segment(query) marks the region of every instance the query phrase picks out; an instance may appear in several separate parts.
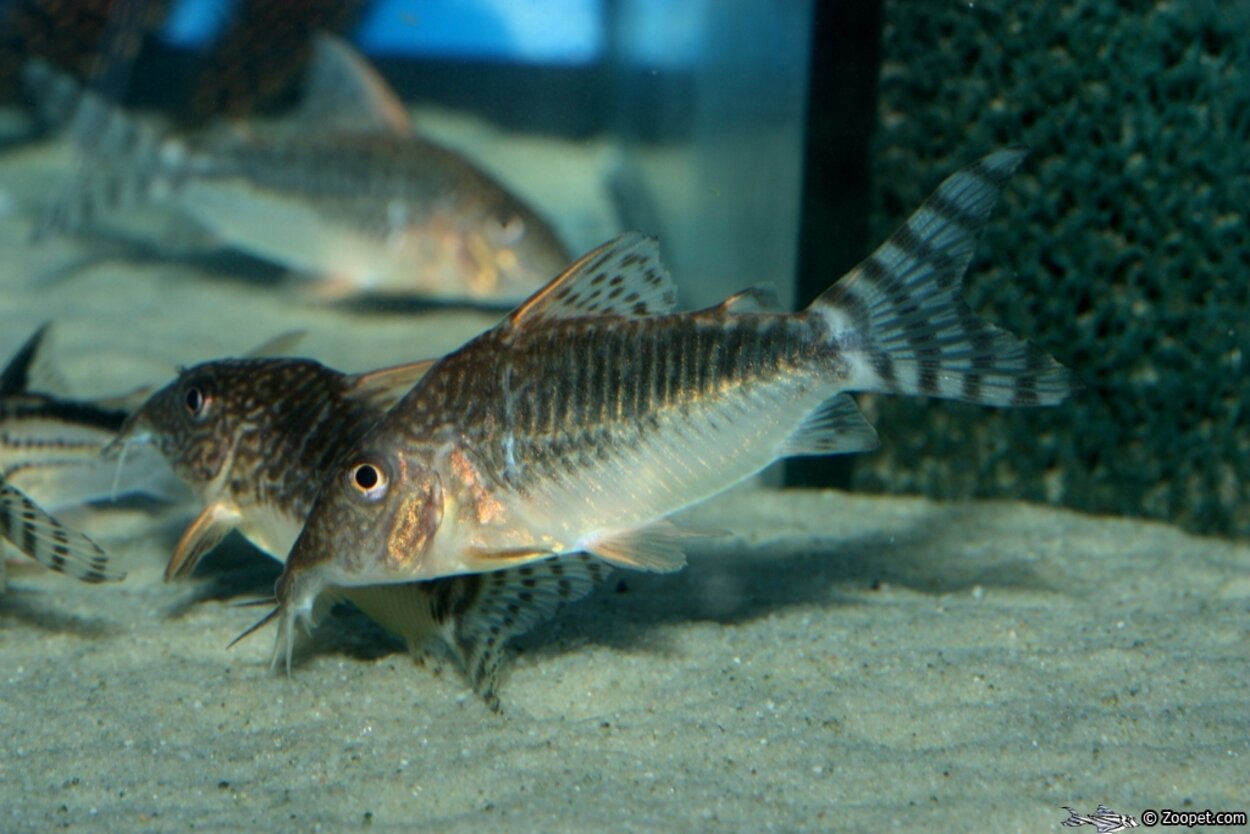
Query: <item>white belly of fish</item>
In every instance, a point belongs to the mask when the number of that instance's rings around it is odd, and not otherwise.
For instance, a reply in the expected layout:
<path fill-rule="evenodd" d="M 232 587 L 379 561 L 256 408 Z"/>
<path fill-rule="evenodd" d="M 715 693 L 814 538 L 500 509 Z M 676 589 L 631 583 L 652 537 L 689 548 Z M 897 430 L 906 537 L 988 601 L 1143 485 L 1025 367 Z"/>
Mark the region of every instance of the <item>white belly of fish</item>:
<path fill-rule="evenodd" d="M 739 387 L 737 391 L 692 405 L 684 415 L 674 408 L 660 418 L 660 425 L 633 444 L 618 443 L 608 456 L 593 456 L 589 465 L 568 467 L 564 472 L 518 491 L 507 491 L 498 497 L 505 508 L 500 523 L 485 526 L 468 523 L 462 513 L 449 524 L 446 515 L 435 546 L 457 552 L 463 570 L 481 570 L 499 566 L 478 559 L 479 553 L 533 547 L 559 553 L 590 552 L 621 564 L 632 560 L 619 552 L 629 538 L 644 534 L 655 547 L 657 535 L 675 540 L 685 535 L 660 521 L 670 514 L 697 503 L 749 478 L 782 456 L 803 452 L 793 442 L 808 416 L 835 392 L 805 376 L 793 375 Z M 673 565 L 641 561 L 638 566 L 659 570 L 676 569 L 681 563 L 678 551 Z M 659 548 L 679 549 L 672 540 Z M 864 442 L 849 444 L 862 450 Z"/>
<path fill-rule="evenodd" d="M 285 563 L 287 557 L 303 526 L 303 521 L 268 505 L 258 505 L 245 511 L 237 529 L 254 545 L 281 562 Z"/>
<path fill-rule="evenodd" d="M 395 289 L 407 284 L 411 289 L 418 289 L 420 276 L 409 253 L 395 251 L 379 240 L 328 217 L 313 204 L 251 188 L 246 184 L 228 180 L 197 180 L 187 182 L 178 191 L 177 204 L 204 225 L 222 241 L 249 254 L 306 274 L 344 282 L 356 290 Z"/>

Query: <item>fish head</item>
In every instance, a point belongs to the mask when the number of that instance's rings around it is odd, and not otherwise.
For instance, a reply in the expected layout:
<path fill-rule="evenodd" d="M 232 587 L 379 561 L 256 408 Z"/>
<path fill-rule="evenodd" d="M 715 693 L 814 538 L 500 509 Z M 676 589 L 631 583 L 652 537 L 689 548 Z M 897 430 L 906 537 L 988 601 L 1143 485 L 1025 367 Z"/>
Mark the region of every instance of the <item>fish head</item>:
<path fill-rule="evenodd" d="M 245 433 L 265 431 L 281 417 L 275 412 L 291 398 L 283 395 L 297 390 L 298 381 L 282 371 L 291 360 L 263 359 L 231 359 L 207 362 L 182 370 L 172 382 L 156 392 L 128 418 L 111 448 L 136 443 L 149 443 L 155 446 L 180 478 L 202 494 L 230 474 L 240 441 Z"/>
<path fill-rule="evenodd" d="M 484 207 L 462 232 L 463 246 L 461 252 L 470 295 L 483 299 L 517 301 L 527 297 L 563 269 L 570 259 L 566 250 L 545 220 L 522 204 Z"/>
<path fill-rule="evenodd" d="M 297 596 L 306 601 L 326 585 L 355 586 L 416 580 L 444 520 L 444 496 L 442 479 L 427 455 L 371 443 L 367 441 L 346 455 L 324 481 L 302 531 L 286 561 L 277 596 L 280 602 L 291 596 L 307 575 L 323 577 Z"/>

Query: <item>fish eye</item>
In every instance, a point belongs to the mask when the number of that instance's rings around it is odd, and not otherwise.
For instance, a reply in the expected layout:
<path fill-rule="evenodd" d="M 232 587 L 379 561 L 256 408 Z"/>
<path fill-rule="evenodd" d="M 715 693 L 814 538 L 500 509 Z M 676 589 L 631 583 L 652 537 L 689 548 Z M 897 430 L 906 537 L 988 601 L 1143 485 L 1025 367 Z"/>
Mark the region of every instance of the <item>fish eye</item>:
<path fill-rule="evenodd" d="M 348 473 L 348 481 L 354 490 L 367 500 L 374 501 L 379 499 L 385 495 L 388 485 L 385 473 L 379 466 L 368 462 L 361 462 L 352 466 Z"/>
<path fill-rule="evenodd" d="M 208 398 L 202 390 L 197 386 L 192 385 L 185 390 L 183 398 L 185 407 L 188 414 L 193 417 L 199 417 L 203 415 L 208 402 Z"/>

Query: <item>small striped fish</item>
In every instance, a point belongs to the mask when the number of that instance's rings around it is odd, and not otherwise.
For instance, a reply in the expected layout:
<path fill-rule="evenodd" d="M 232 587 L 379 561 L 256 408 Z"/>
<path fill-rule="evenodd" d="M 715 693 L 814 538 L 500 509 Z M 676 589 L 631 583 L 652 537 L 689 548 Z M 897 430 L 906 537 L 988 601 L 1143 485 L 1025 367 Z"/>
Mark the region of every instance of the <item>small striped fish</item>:
<path fill-rule="evenodd" d="M 32 370 L 48 329 L 46 323 L 31 335 L 0 374 L 0 481 L 22 490 L 51 511 L 120 494 L 144 492 L 160 497 L 171 494 L 170 485 L 161 479 L 167 469 L 160 460 L 130 460 L 131 465 L 120 471 L 103 461 L 100 452 L 115 435 L 127 416 L 127 397 L 97 401 L 67 399 L 32 390 Z"/>
<path fill-rule="evenodd" d="M 424 374 L 430 363 L 419 362 L 358 375 L 343 374 L 311 360 L 251 357 L 207 362 L 185 370 L 138 409 L 115 441 L 118 446 L 151 441 L 204 503 L 204 509 L 181 537 L 166 569 L 166 579 L 188 576 L 206 553 L 234 528 L 263 550 L 281 560 L 288 553 L 313 502 L 323 473 Z M 481 696 L 494 708 L 498 703 L 495 692 L 504 643 L 549 616 L 561 604 L 586 595 L 607 570 L 601 563 L 588 557 L 573 562 L 551 561 L 488 576 L 471 576 L 373 588 L 347 588 L 335 596 L 349 600 L 377 622 L 404 639 L 415 656 L 427 656 L 440 639 Z"/>
<path fill-rule="evenodd" d="M 1081 827 L 1087 825 L 1092 826 L 1098 834 L 1112 834 L 1132 828 L 1138 827 L 1138 822 L 1133 816 L 1112 811 L 1107 806 L 1100 804 L 1092 814 L 1080 814 L 1070 806 L 1062 806 L 1064 810 L 1069 811 L 1069 817 L 1060 823 L 1065 827 Z"/>
<path fill-rule="evenodd" d="M 88 537 L 68 528 L 44 511 L 19 489 L 0 481 L 0 540 L 8 541 L 19 551 L 50 570 L 90 583 L 122 580 L 126 573 L 109 568 L 109 555 Z M 4 577 L 3 562 L 0 562 L 0 580 Z"/>
<path fill-rule="evenodd" d="M 691 534 L 666 520 L 668 514 L 702 501 L 787 456 L 859 452 L 877 446 L 877 436 L 846 391 L 870 391 L 940 397 L 996 406 L 1044 406 L 1061 402 L 1076 387 L 1069 373 L 1041 351 L 977 317 L 960 297 L 962 279 L 981 229 L 1023 151 L 996 152 L 951 176 L 880 248 L 802 311 L 790 314 L 757 312 L 750 291 L 700 312 L 673 314 L 673 287 L 658 260 L 654 240 L 630 233 L 583 257 L 494 328 L 435 363 L 409 393 L 329 473 L 275 589 L 278 607 L 259 624 L 281 618 L 274 660 L 291 652 L 295 622 L 313 617 L 316 600 L 326 591 L 498 570 L 582 552 L 624 568 L 671 572 L 684 564 L 683 547 Z"/>
<path fill-rule="evenodd" d="M 481 170 L 453 152 L 414 135 L 402 104 L 369 65 L 343 41 L 325 36 L 318 40 L 300 130 L 280 133 L 208 134 L 197 139 L 160 136 L 44 62 L 33 61 L 24 72 L 26 86 L 48 122 L 68 125 L 72 140 L 91 160 L 80 180 L 48 216 L 41 232 L 72 229 L 119 206 L 150 200 L 171 207 L 195 219 L 225 244 L 292 270 L 330 280 L 332 289 L 417 294 L 435 298 L 515 302 L 533 291 L 567 262 L 567 254 L 551 228 L 535 211 Z"/>

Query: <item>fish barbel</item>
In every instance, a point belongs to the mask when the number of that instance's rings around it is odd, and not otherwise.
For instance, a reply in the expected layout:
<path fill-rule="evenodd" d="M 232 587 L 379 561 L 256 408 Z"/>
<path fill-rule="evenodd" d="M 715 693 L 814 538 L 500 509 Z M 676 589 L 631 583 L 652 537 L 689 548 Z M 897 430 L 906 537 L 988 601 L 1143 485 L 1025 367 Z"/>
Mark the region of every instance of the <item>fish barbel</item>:
<path fill-rule="evenodd" d="M 259 356 L 277 346 L 267 344 L 248 357 L 205 362 L 184 370 L 136 411 L 118 436 L 114 448 L 148 442 L 156 446 L 175 471 L 199 496 L 205 507 L 180 538 L 166 569 L 166 580 L 189 576 L 201 559 L 234 528 L 262 550 L 280 560 L 286 557 L 315 498 L 322 476 L 432 364 L 418 362 L 361 374 L 344 374 L 313 360 Z M 469 576 L 372 588 L 346 588 L 324 601 L 347 599 L 382 626 L 403 638 L 414 655 L 425 658 L 440 638 L 478 693 L 496 707 L 495 687 L 505 642 L 549 616 L 556 608 L 587 593 L 608 570 L 602 563 L 587 558 L 557 565 L 539 564 L 486 576 Z"/>
<path fill-rule="evenodd" d="M 163 136 L 43 61 L 34 61 L 24 70 L 25 84 L 48 122 L 69 126 L 70 137 L 91 163 L 43 221 L 40 234 L 75 228 L 124 206 L 145 202 L 169 206 L 193 218 L 225 244 L 301 273 L 326 279 L 337 290 L 418 294 L 433 298 L 515 303 L 536 289 L 567 262 L 567 252 L 545 220 L 492 177 L 456 153 L 414 134 L 402 103 L 366 61 L 341 40 L 324 35 L 317 40 L 307 95 L 295 129 L 281 132 L 236 131 L 193 137 Z"/>
<path fill-rule="evenodd" d="M 876 447 L 878 438 L 846 391 L 871 391 L 940 397 L 996 406 L 1040 406 L 1058 403 L 1076 387 L 1072 376 L 1048 355 L 977 317 L 960 297 L 962 280 L 980 230 L 1024 151 L 1008 150 L 992 154 L 953 175 L 876 251 L 802 311 L 789 314 L 754 312 L 751 291 L 699 312 L 672 314 L 673 289 L 656 259 L 655 242 L 632 232 L 584 256 L 495 327 L 438 361 L 327 477 L 276 586 L 277 607 L 264 621 L 280 619 L 275 660 L 285 651 L 289 663 L 295 622 L 311 620 L 315 601 L 328 589 L 376 585 L 507 568 L 566 554 L 587 553 L 621 568 L 673 571 L 684 565 L 683 547 L 690 534 L 665 520 L 667 515 L 710 497 L 788 455 L 852 453 Z"/>

